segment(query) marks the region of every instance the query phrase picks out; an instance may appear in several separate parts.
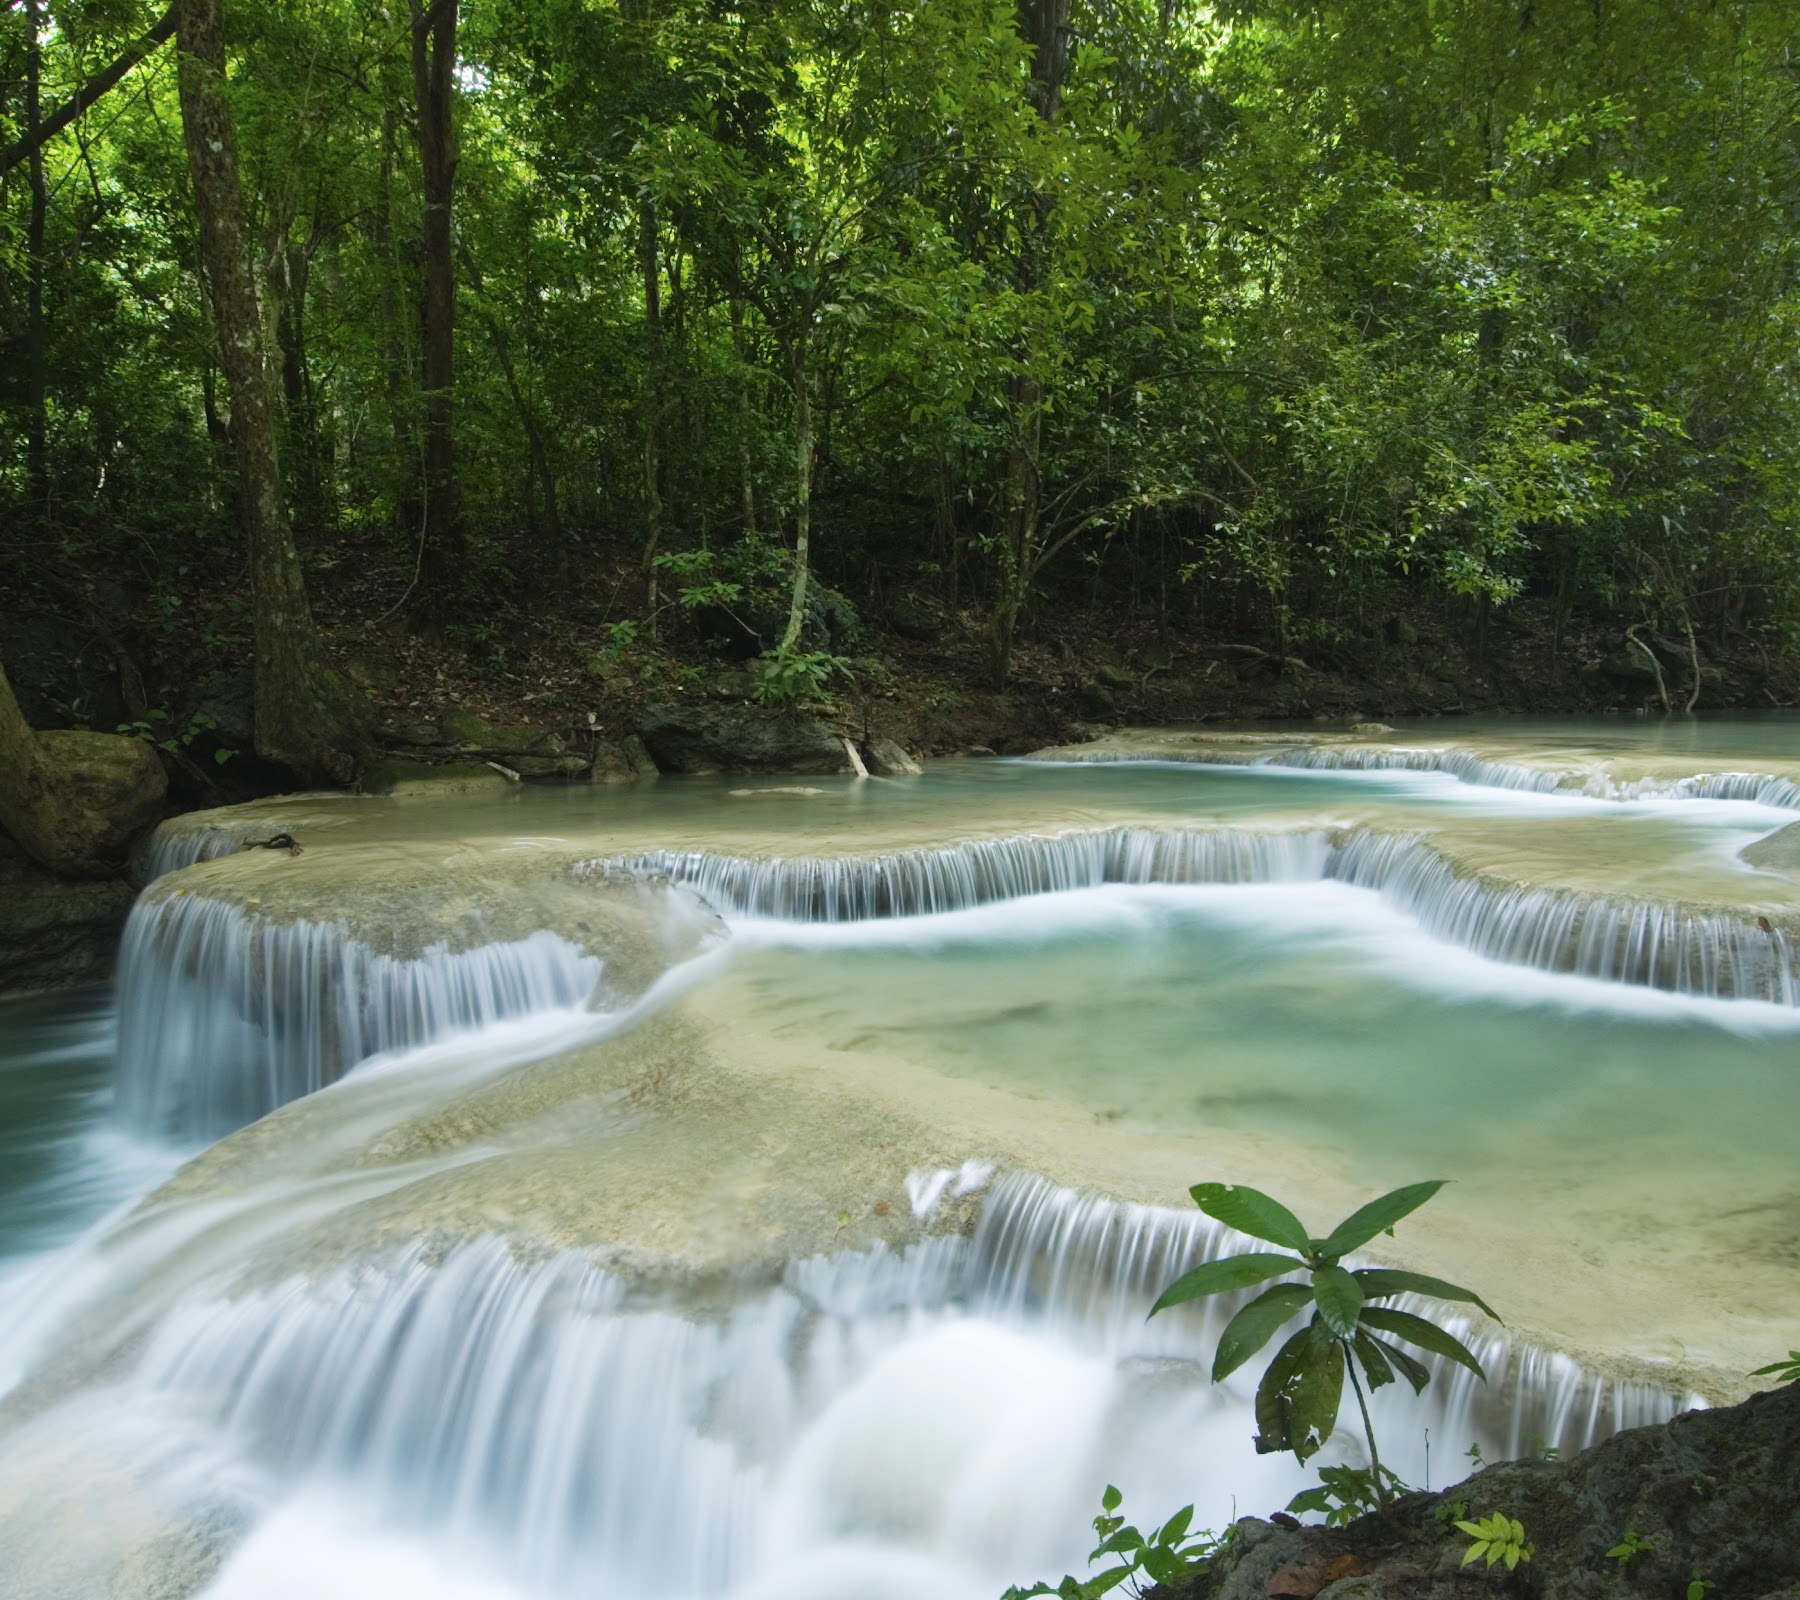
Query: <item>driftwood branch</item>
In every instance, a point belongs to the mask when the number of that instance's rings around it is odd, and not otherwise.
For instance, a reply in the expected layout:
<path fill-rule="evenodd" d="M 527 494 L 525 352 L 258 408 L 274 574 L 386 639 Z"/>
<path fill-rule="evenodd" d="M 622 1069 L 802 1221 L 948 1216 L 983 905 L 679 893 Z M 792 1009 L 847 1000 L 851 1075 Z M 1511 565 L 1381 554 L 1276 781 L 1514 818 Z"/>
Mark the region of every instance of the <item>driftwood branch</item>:
<path fill-rule="evenodd" d="M 1673 711 L 1664 674 L 1659 661 L 1655 654 L 1639 635 L 1637 630 L 1642 624 L 1633 624 L 1625 629 L 1626 638 L 1638 648 L 1649 661 L 1654 673 L 1664 712 L 1668 713 Z"/>

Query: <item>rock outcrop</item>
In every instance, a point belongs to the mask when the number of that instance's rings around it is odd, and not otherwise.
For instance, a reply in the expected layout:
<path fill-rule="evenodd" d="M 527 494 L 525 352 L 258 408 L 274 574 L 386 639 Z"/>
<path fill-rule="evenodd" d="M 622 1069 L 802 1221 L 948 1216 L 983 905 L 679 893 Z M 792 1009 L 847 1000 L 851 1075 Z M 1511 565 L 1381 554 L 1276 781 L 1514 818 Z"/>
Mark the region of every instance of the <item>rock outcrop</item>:
<path fill-rule="evenodd" d="M 1711 1595 L 1739 1600 L 1792 1600 L 1800 1595 L 1800 1384 L 1791 1384 L 1729 1408 L 1686 1413 L 1664 1426 L 1626 1431 L 1573 1459 L 1516 1461 L 1491 1465 L 1450 1490 L 1407 1495 L 1382 1515 L 1368 1515 L 1342 1528 L 1286 1527 L 1251 1517 L 1238 1522 L 1238 1547 L 1211 1570 L 1152 1590 L 1158 1600 L 1312 1600 L 1467 1600 L 1489 1592 L 1560 1600 L 1671 1600 L 1699 1579 Z M 1454 1525 L 1499 1512 L 1522 1523 L 1531 1557 L 1515 1569 L 1460 1564 L 1472 1541 Z M 1640 1551 L 1627 1561 L 1608 1556 L 1631 1532 Z"/>
<path fill-rule="evenodd" d="M 638 734 L 662 771 L 683 774 L 728 773 L 774 773 L 834 774 L 846 768 L 846 753 L 841 738 L 817 718 L 795 710 L 751 705 L 662 703 L 646 707 L 640 719 Z"/>

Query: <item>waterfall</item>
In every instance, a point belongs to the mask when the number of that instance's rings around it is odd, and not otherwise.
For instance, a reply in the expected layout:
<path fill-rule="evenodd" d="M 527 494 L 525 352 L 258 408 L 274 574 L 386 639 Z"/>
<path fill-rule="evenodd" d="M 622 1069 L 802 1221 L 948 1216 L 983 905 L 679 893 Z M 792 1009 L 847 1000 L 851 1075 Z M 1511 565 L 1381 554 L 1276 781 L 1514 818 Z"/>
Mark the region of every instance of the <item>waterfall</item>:
<path fill-rule="evenodd" d="M 1202 1302 L 1145 1322 L 1151 1297 L 1170 1276 L 1242 1240 L 1197 1214 L 1121 1204 L 1014 1173 L 990 1192 L 973 1236 L 928 1236 L 898 1254 L 884 1247 L 792 1262 L 775 1282 L 741 1283 L 724 1312 L 648 1297 L 571 1252 L 523 1261 L 494 1239 L 460 1244 L 439 1260 L 422 1244 L 387 1262 L 182 1305 L 147 1339 L 128 1383 L 134 1393 L 216 1431 L 277 1482 L 344 1482 L 386 1522 L 479 1550 L 527 1588 L 680 1595 L 820 1593 L 791 1577 L 830 1551 L 856 1550 L 864 1571 L 920 1560 L 943 1586 L 893 1591 L 991 1595 L 1013 1579 L 1079 1568 L 1087 1519 L 1103 1482 L 1120 1481 L 1140 1515 L 1158 1517 L 1197 1498 L 1201 1520 L 1223 1525 L 1235 1491 L 1254 1497 L 1239 1510 L 1273 1510 L 1307 1478 L 1291 1460 L 1253 1455 L 1249 1376 L 1214 1388 L 1204 1366 L 1235 1301 Z M 1382 1392 L 1378 1426 L 1401 1471 L 1418 1475 L 1411 1441 L 1429 1426 L 1447 1478 L 1471 1438 L 1491 1457 L 1537 1438 L 1568 1451 L 1676 1412 L 1676 1397 L 1586 1373 L 1571 1360 L 1477 1340 L 1494 1377 L 1489 1389 L 1439 1371 L 1423 1399 Z M 1332 1452 L 1358 1448 L 1349 1422 Z"/>
<path fill-rule="evenodd" d="M 721 913 L 805 922 L 839 922 L 953 911 L 1024 896 L 1110 884 L 1226 884 L 1337 880 L 1380 893 L 1438 937 L 1495 961 L 1708 997 L 1800 1004 L 1792 942 L 1787 932 L 1745 915 L 1524 885 L 1460 870 L 1420 836 L 1356 830 L 1286 832 L 1117 828 L 971 842 L 942 848 L 830 858 L 756 858 L 692 852 L 659 852 L 584 865 L 584 873 L 618 870 L 661 874 L 694 888 Z"/>
<path fill-rule="evenodd" d="M 836 922 L 948 912 L 1031 895 L 1121 883 L 1249 883 L 1303 881 L 1322 877 L 1330 846 L 1323 832 L 1188 831 L 1123 828 L 983 840 L 940 848 L 842 857 L 761 858 L 664 851 L 585 865 L 581 870 L 661 874 L 695 889 L 719 911 L 804 922 Z"/>
<path fill-rule="evenodd" d="M 1268 749 L 1181 746 L 1128 748 L 1109 746 L 1063 748 L 1018 759 L 1057 765 L 1195 765 L 1323 771 L 1442 773 L 1468 785 L 1537 793 L 1562 793 L 1616 801 L 1656 798 L 1686 798 L 1745 801 L 1780 809 L 1800 810 L 1800 783 L 1786 776 L 1752 772 L 1718 772 L 1679 777 L 1616 778 L 1603 770 L 1543 766 L 1493 759 L 1459 748 L 1320 744 Z"/>
<path fill-rule="evenodd" d="M 379 1052 L 425 1043 L 451 1032 L 529 1013 L 588 1004 L 601 977 L 601 961 L 549 931 L 460 951 L 438 942 L 405 959 L 375 950 L 337 923 L 268 921 L 227 902 L 190 894 L 150 895 L 134 906 L 124 934 L 119 970 L 120 1108 L 138 1127 L 185 1136 L 217 1136 L 335 1080 L 356 1063 Z"/>

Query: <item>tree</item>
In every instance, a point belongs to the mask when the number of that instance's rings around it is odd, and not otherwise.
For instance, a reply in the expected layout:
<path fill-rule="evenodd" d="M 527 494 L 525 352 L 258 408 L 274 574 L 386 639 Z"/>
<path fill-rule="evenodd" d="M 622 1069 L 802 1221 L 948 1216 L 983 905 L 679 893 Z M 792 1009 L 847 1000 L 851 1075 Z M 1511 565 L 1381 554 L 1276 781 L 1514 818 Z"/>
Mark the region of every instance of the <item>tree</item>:
<path fill-rule="evenodd" d="M 178 12 L 179 81 L 183 126 L 218 344 L 232 408 L 230 431 L 238 470 L 238 504 L 249 553 L 255 626 L 257 752 L 292 769 L 305 782 L 348 783 L 362 760 L 363 736 L 358 718 L 326 660 L 314 624 L 282 491 L 264 329 L 251 267 L 233 125 L 226 93 L 226 61 L 221 0 L 180 0 Z"/>
<path fill-rule="evenodd" d="M 420 306 L 425 414 L 423 475 L 424 517 L 421 541 L 428 591 L 442 598 L 463 584 L 466 553 L 462 537 L 455 458 L 455 396 L 454 381 L 456 298 L 453 210 L 457 157 L 455 126 L 458 0 L 410 0 L 412 65 L 424 203 L 423 232 L 423 285 Z"/>

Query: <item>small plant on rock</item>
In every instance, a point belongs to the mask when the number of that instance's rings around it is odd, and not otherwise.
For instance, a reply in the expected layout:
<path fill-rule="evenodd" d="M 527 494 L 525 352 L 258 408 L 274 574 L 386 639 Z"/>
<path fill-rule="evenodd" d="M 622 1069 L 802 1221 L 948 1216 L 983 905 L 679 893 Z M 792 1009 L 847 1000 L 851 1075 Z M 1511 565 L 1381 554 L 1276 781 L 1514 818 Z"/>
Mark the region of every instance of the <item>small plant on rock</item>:
<path fill-rule="evenodd" d="M 1607 1559 L 1618 1563 L 1621 1568 L 1629 1568 L 1642 1557 L 1655 1549 L 1653 1543 L 1642 1538 L 1634 1528 L 1628 1528 L 1619 1542 L 1605 1553 Z"/>
<path fill-rule="evenodd" d="M 1391 1498 L 1408 1492 L 1408 1486 L 1387 1467 L 1378 1468 L 1384 1483 L 1377 1484 L 1375 1471 L 1340 1465 L 1319 1468 L 1320 1484 L 1294 1496 L 1285 1509 L 1291 1514 L 1317 1514 L 1323 1516 L 1327 1526 L 1342 1526 L 1383 1505 L 1382 1490 Z"/>
<path fill-rule="evenodd" d="M 1520 1522 L 1497 1511 L 1488 1517 L 1475 1521 L 1460 1520 L 1454 1525 L 1461 1531 L 1470 1536 L 1473 1542 L 1463 1556 L 1461 1566 L 1466 1567 L 1484 1555 L 1489 1569 L 1503 1561 L 1509 1572 L 1515 1570 L 1521 1561 L 1530 1562 L 1532 1550 L 1525 1542 L 1525 1530 Z"/>
<path fill-rule="evenodd" d="M 1058 1586 L 1040 1582 L 1027 1589 L 1009 1588 L 1002 1600 L 1030 1600 L 1034 1597 L 1055 1596 L 1062 1600 L 1096 1600 L 1124 1586 L 1133 1596 L 1143 1594 L 1143 1579 L 1158 1585 L 1180 1578 L 1220 1555 L 1237 1535 L 1234 1527 L 1222 1535 L 1190 1531 L 1195 1508 L 1189 1504 L 1148 1535 L 1126 1523 L 1119 1513 L 1123 1498 L 1118 1488 L 1108 1484 L 1102 1498 L 1102 1510 L 1092 1523 L 1101 1540 L 1089 1557 L 1090 1566 L 1104 1558 L 1112 1558 L 1111 1564 L 1086 1580 L 1066 1575 Z"/>
<path fill-rule="evenodd" d="M 1150 1315 L 1180 1303 L 1304 1273 L 1305 1281 L 1277 1282 L 1238 1311 L 1221 1335 L 1211 1374 L 1218 1383 L 1258 1353 L 1282 1326 L 1311 1307 L 1310 1321 L 1282 1344 L 1264 1371 L 1255 1399 L 1258 1453 L 1291 1450 L 1302 1463 L 1318 1452 L 1335 1430 L 1346 1376 L 1358 1401 L 1371 1463 L 1369 1482 L 1378 1509 L 1386 1507 L 1390 1474 L 1381 1465 L 1365 1395 L 1402 1376 L 1420 1393 L 1430 1380 L 1430 1370 L 1399 1342 L 1448 1359 L 1485 1378 L 1481 1364 L 1461 1341 L 1426 1318 L 1382 1303 L 1406 1294 L 1474 1304 L 1496 1316 L 1475 1292 L 1425 1274 L 1389 1269 L 1347 1269 L 1340 1260 L 1420 1207 L 1443 1187 L 1444 1179 L 1399 1188 L 1361 1207 L 1324 1238 L 1313 1238 L 1288 1208 L 1248 1185 L 1200 1184 L 1189 1190 L 1200 1210 L 1225 1225 L 1293 1253 L 1249 1252 L 1206 1263 L 1180 1277 L 1163 1291 Z"/>

